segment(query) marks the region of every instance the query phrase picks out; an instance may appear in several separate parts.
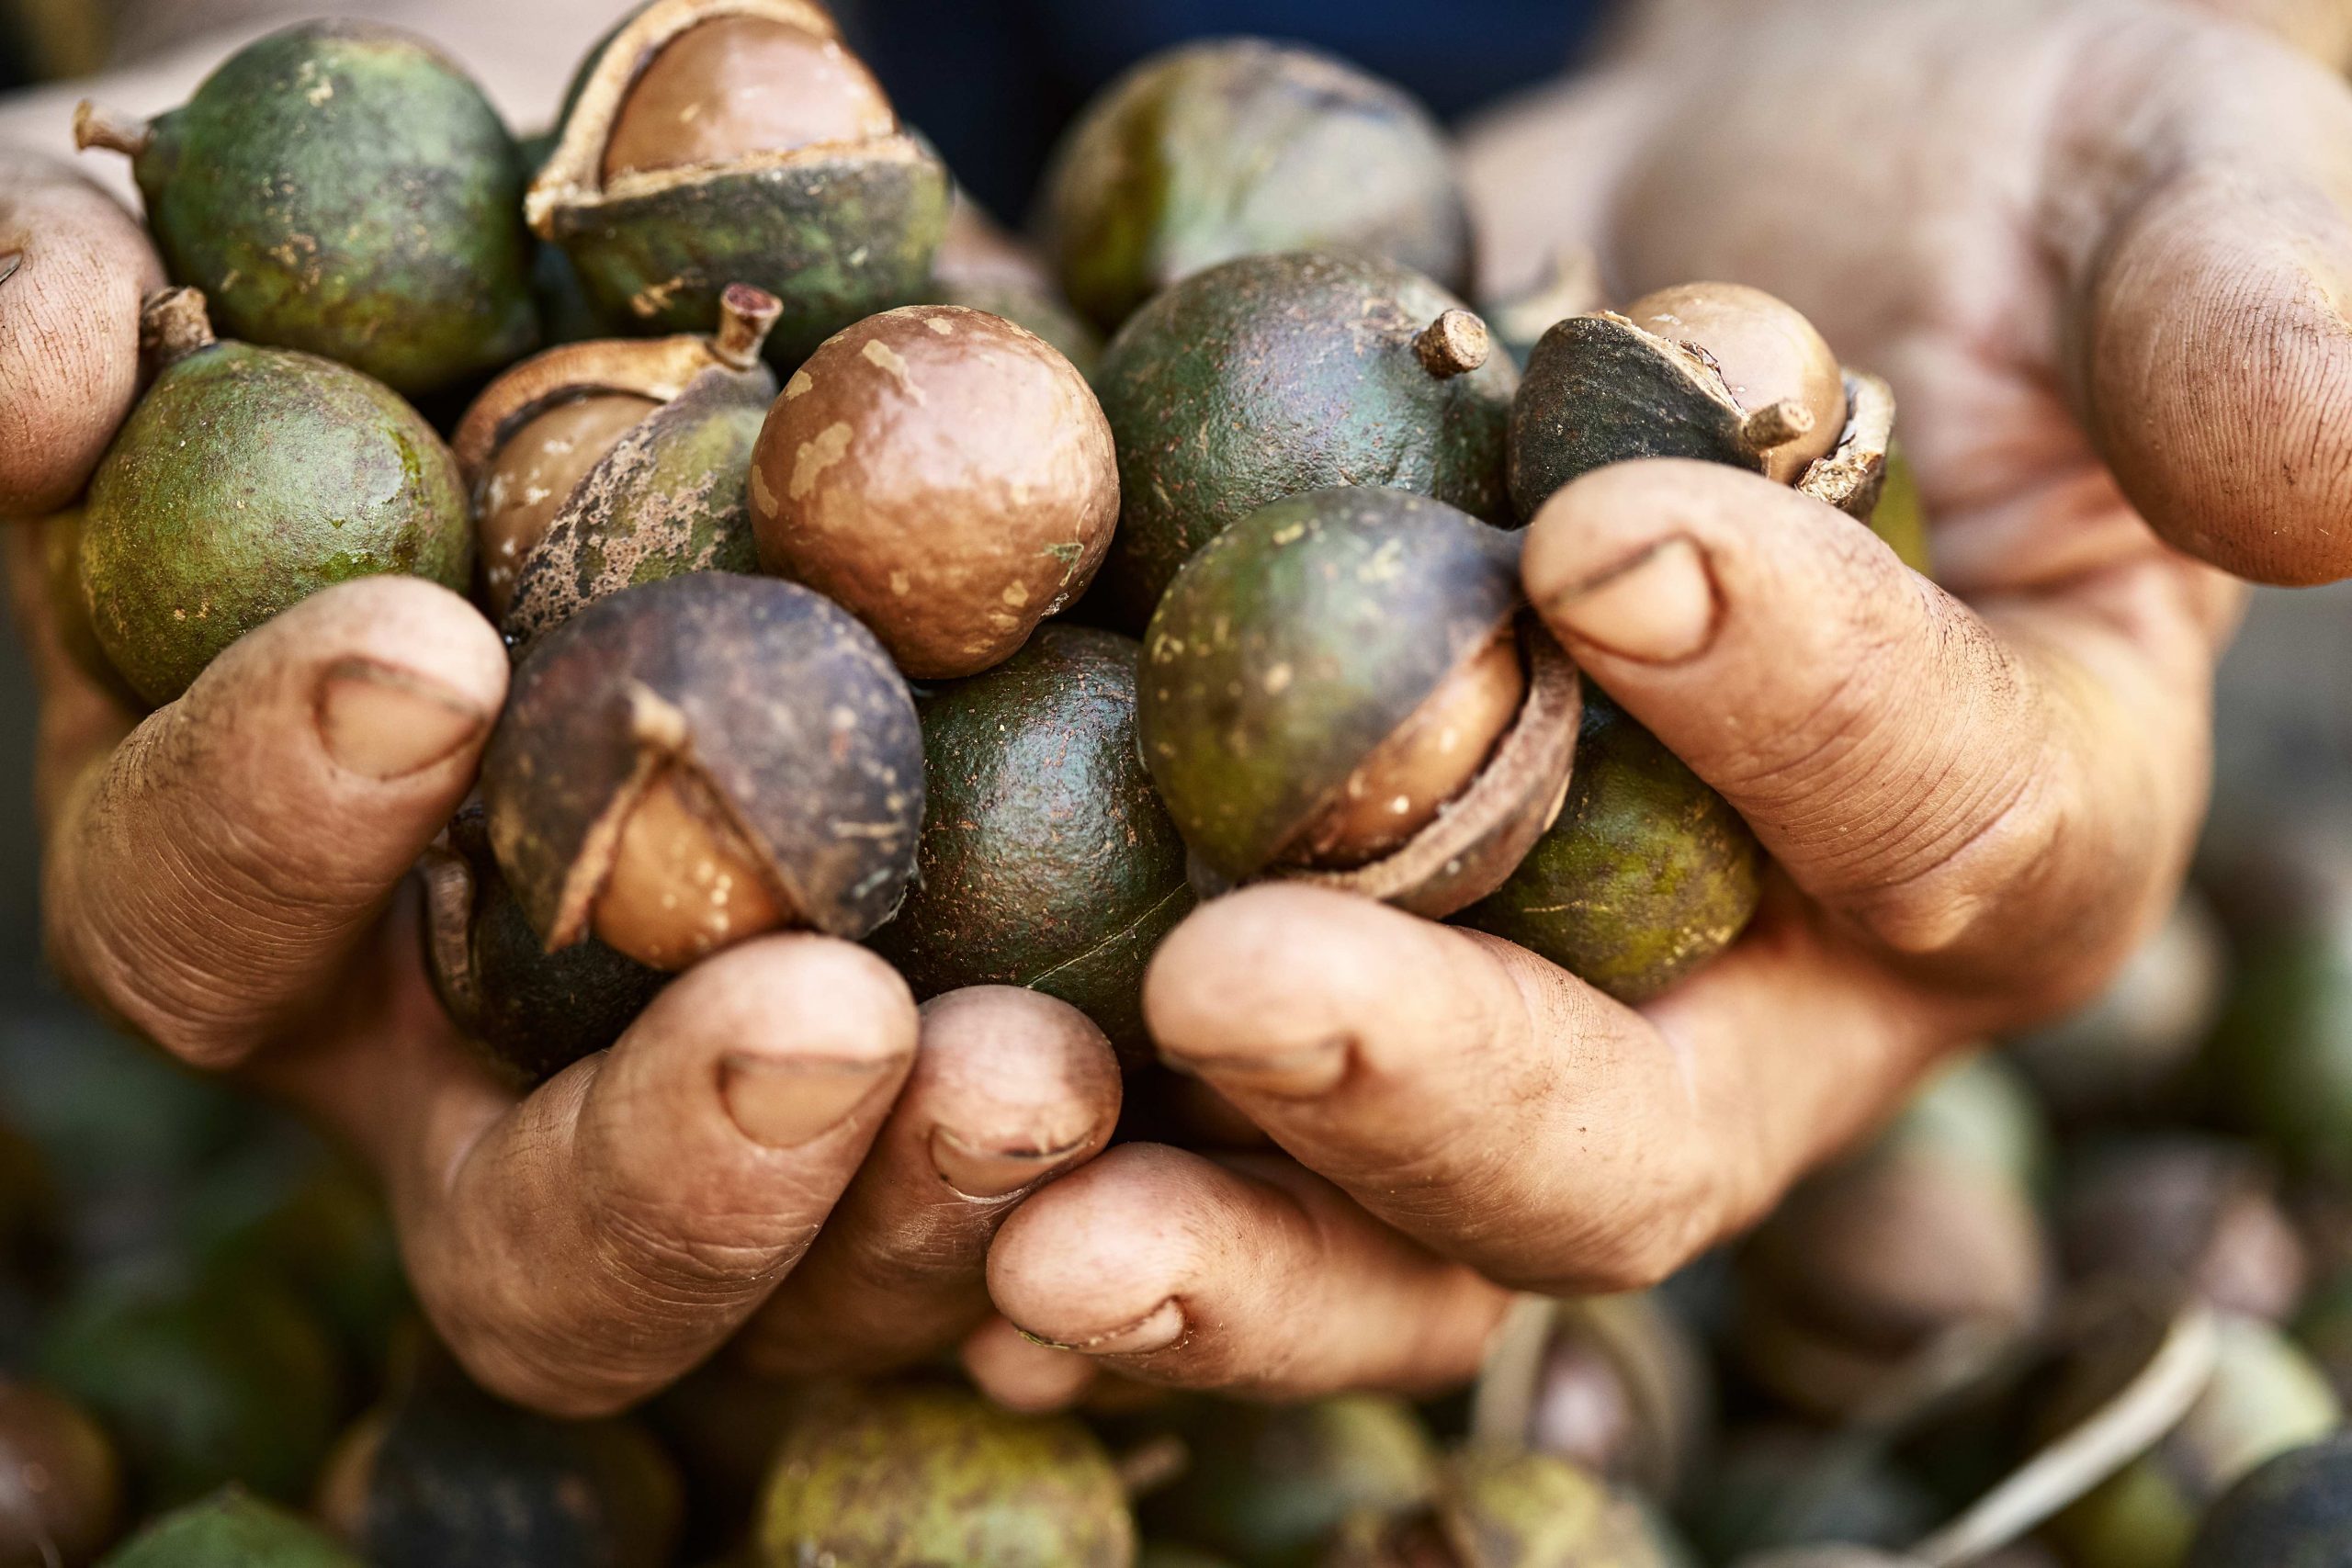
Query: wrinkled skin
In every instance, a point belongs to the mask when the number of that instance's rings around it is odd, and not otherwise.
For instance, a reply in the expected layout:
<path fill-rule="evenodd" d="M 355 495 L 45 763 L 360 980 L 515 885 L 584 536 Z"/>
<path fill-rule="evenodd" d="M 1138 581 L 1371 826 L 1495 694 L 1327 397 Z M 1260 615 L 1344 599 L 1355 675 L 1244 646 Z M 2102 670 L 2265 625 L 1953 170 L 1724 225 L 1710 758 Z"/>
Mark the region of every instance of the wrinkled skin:
<path fill-rule="evenodd" d="M 895 976 L 817 938 L 756 942 L 685 976 L 619 1044 L 519 1101 L 475 1070 L 428 995 L 390 890 L 463 794 L 505 676 L 495 638 L 457 598 L 419 583 L 347 583 L 271 622 L 139 730 L 63 664 L 23 592 L 47 689 L 42 751 L 52 949 L 69 978 L 183 1056 L 266 1080 L 350 1133 L 387 1175 L 422 1297 L 472 1368 L 510 1394 L 573 1413 L 615 1407 L 673 1378 L 747 1322 L 770 1365 L 899 1359 L 955 1339 L 983 1314 L 976 1261 L 1004 1316 L 1063 1351 L 984 1326 L 967 1351 L 997 1393 L 1032 1405 L 1073 1396 L 1102 1365 L 1164 1382 L 1275 1392 L 1452 1383 L 1471 1371 L 1515 1284 L 1591 1290 L 1643 1283 L 1758 1215 L 1953 1045 L 2087 997 L 2172 900 L 2204 794 L 2211 665 L 2241 602 L 2220 570 L 2304 582 L 2352 571 L 2343 514 L 2352 352 L 2341 318 L 2352 173 L 2352 94 L 2291 48 L 2187 6 L 2102 0 L 1687 1 L 1698 26 L 1640 30 L 1610 62 L 1478 136 L 1471 162 L 1494 266 L 1531 274 L 1552 243 L 1594 241 L 1618 297 L 1694 276 L 1737 275 L 1804 309 L 1844 357 L 1893 377 L 1948 590 L 1931 591 L 1849 520 L 1749 475 L 1663 463 L 1602 470 L 1566 489 L 1529 536 L 1531 593 L 1580 663 L 1747 819 L 1781 869 L 1756 926 L 1706 973 L 1634 1011 L 1509 946 L 1313 889 L 1258 888 L 1206 907 L 1170 937 L 1146 987 L 1156 1037 L 1283 1146 L 1219 1163 L 1150 1144 L 1096 1159 L 1023 1202 L 941 1203 L 936 1157 L 1001 1193 L 1022 1191 L 1099 1148 L 1111 1111 L 1041 1017 L 914 1015 Z M 727 1113 L 719 1064 L 743 1109 L 811 1103 L 755 1088 L 797 1066 L 842 1089 L 823 1127 L 764 1144 Z M 18 581 L 35 577 L 37 540 L 7 539 Z"/>

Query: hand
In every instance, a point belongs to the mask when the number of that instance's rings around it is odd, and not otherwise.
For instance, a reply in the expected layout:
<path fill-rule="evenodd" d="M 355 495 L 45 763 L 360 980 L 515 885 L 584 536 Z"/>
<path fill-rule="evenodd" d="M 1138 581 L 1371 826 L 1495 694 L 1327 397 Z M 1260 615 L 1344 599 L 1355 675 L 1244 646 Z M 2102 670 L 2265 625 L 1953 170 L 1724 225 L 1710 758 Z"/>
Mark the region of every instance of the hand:
<path fill-rule="evenodd" d="M 15 600 L 42 691 L 40 772 L 48 945 L 61 973 L 100 1007 L 175 1055 L 280 1095 L 360 1149 L 387 1184 L 412 1278 L 427 1314 L 480 1380 L 511 1398 L 569 1416 L 606 1412 L 659 1389 L 733 1337 L 754 1365 L 780 1371 L 879 1369 L 950 1348 L 989 1315 L 982 1269 L 989 1237 L 1023 1192 L 1101 1149 L 1118 1113 L 1120 1078 L 1107 1042 L 1072 1009 L 1024 990 L 963 991 L 918 1010 L 899 976 L 860 947 L 814 935 L 768 936 L 704 963 L 673 983 L 617 1045 L 522 1096 L 502 1088 L 447 1020 L 424 974 L 409 868 L 466 795 L 506 687 L 507 659 L 492 628 L 461 598 L 413 579 L 368 578 L 316 596 L 245 637 L 173 705 L 140 721 L 67 658 L 43 591 L 41 524 L 0 525 Z M 96 196 L 53 206 L 46 243 L 62 243 L 62 225 L 121 223 Z M 0 360 L 0 429 L 18 409 L 19 361 Z M 17 323 L 12 301 L 4 319 L 32 342 L 72 323 L 62 315 Z"/>
<path fill-rule="evenodd" d="M 1604 72 L 1495 125 L 1470 152 L 1493 254 L 1507 268 L 1562 242 L 1589 244 L 1620 298 L 1692 278 L 1751 281 L 1804 309 L 1849 361 L 1893 377 L 1946 586 L 1928 584 L 1848 518 L 1753 475 L 1688 462 L 1620 465 L 1571 484 L 1532 522 L 1523 566 L 1529 595 L 1585 670 L 1747 816 L 1779 866 L 1753 930 L 1715 964 L 1644 1009 L 1624 1008 L 1509 944 L 1317 890 L 1263 886 L 1206 906 L 1169 938 L 1149 976 L 1147 1015 L 1163 1051 L 1255 1118 L 1290 1157 L 1216 1161 L 1163 1147 L 1123 1146 L 1035 1198 L 999 1235 L 989 1265 L 993 1297 L 1014 1325 L 1078 1351 L 1004 1358 L 1006 1387 L 1075 1389 L 1091 1363 L 1164 1382 L 1294 1394 L 1362 1384 L 1426 1389 L 1471 1374 L 1510 1289 L 1592 1292 L 1645 1285 L 1765 1213 L 1795 1177 L 1881 1119 L 1937 1055 L 2089 996 L 2170 905 L 2206 798 L 2211 671 L 2242 595 L 2219 570 L 2304 582 L 2352 573 L 2352 339 L 2336 303 L 2352 295 L 2352 97 L 2338 78 L 2250 29 L 2173 6 L 2007 0 L 1735 0 L 1654 35 Z"/>

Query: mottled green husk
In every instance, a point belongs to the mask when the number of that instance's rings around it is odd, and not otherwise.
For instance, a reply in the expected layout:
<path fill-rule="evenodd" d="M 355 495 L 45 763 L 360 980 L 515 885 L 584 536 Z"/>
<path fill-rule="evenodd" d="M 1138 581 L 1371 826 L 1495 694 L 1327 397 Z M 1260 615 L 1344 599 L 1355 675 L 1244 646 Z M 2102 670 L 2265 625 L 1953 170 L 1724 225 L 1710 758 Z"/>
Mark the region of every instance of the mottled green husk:
<path fill-rule="evenodd" d="M 407 1395 L 382 1413 L 380 1431 L 356 1485 L 356 1539 L 373 1568 L 669 1568 L 681 1527 L 682 1484 L 674 1464 L 639 1426 L 623 1419 L 560 1421 L 509 1406 L 473 1388 L 454 1367 L 433 1365 Z"/>
<path fill-rule="evenodd" d="M 611 1046 L 670 978 L 591 937 L 550 953 L 495 863 L 479 807 L 462 815 L 451 829 L 452 853 L 461 858 L 472 894 L 462 933 L 432 933 L 461 942 L 464 975 L 448 973 L 440 942 L 427 940 L 429 964 L 445 1006 L 464 1032 L 512 1082 L 535 1086 L 581 1058 Z"/>
<path fill-rule="evenodd" d="M 1588 681 L 1582 726 L 1566 802 L 1557 820 L 1499 890 L 1459 917 L 1462 922 L 1525 946 L 1620 999 L 1635 1003 L 1657 994 L 1718 954 L 1745 927 L 1758 903 L 1760 852 L 1752 833 L 1727 803 Z"/>
<path fill-rule="evenodd" d="M 2277 1457 L 2241 1481 L 2207 1516 L 2187 1557 L 2188 1568 L 2340 1568 L 2352 1558 L 2352 1436 L 2339 1436 Z"/>
<path fill-rule="evenodd" d="M 761 1506 L 755 1539 L 760 1568 L 804 1568 L 822 1562 L 877 1568 L 1131 1568 L 1136 1551 L 1135 1529 L 1117 1472 L 1098 1441 L 1073 1419 L 1015 1416 L 966 1391 L 903 1385 L 860 1390 L 812 1404 L 786 1432 Z"/>
<path fill-rule="evenodd" d="M 112 664 L 98 638 L 81 584 L 81 550 L 84 533 L 84 511 L 78 506 L 41 519 L 45 592 L 54 635 L 61 648 L 79 671 L 133 709 L 146 705 Z"/>
<path fill-rule="evenodd" d="M 1301 1404 L 1267 1406 L 1220 1402 L 1198 1407 L 1181 1428 L 1192 1462 L 1172 1484 L 1145 1499 L 1140 1511 L 1148 1529 L 1223 1554 L 1250 1568 L 1291 1568 L 1311 1562 L 1341 1523 L 1358 1512 L 1394 1517 L 1421 1505 L 1431 1495 L 1439 1460 L 1429 1433 L 1409 1404 L 1395 1397 L 1365 1393 L 1340 1395 Z"/>
<path fill-rule="evenodd" d="M 1239 883 L 1256 875 L 1453 670 L 1486 645 L 1519 607 L 1518 539 L 1434 501 L 1392 489 L 1319 490 L 1261 509 L 1209 543 L 1176 580 L 1149 625 L 1139 678 L 1138 727 L 1145 760 L 1169 812 L 1194 855 L 1224 880 Z"/>
<path fill-rule="evenodd" d="M 512 604 L 502 630 L 518 657 L 586 605 L 628 587 L 696 572 L 755 573 L 759 569 L 748 491 L 751 457 L 775 389 L 771 376 L 715 369 L 702 373 L 683 393 L 629 429 L 576 490 L 518 572 Z"/>
<path fill-rule="evenodd" d="M 1616 462 L 1658 457 L 1701 459 L 1763 472 L 1766 459 L 1742 434 L 1743 412 L 1715 371 L 1694 355 L 1611 313 L 1570 316 L 1549 328 L 1530 355 L 1510 420 L 1509 491 L 1520 517 L 1530 518 L 1553 493 L 1577 477 Z"/>
<path fill-rule="evenodd" d="M 158 1520 L 104 1560 L 103 1568 L 366 1568 L 359 1559 L 306 1520 L 231 1488 Z"/>
<path fill-rule="evenodd" d="M 530 288 L 529 238 L 521 219 L 524 164 L 514 142 L 474 83 L 423 43 L 364 23 L 308 23 L 266 38 L 231 57 L 182 108 L 161 118 L 135 171 L 173 280 L 204 289 L 224 334 L 336 358 L 413 395 L 436 389 L 509 363 L 536 345 L 538 327 Z"/>
<path fill-rule="evenodd" d="M 871 945 L 898 966 L 920 998 L 976 984 L 1027 985 L 1085 1010 L 1131 1061 L 1149 1056 L 1139 1001 L 1144 967 L 1162 937 L 1193 907 L 1182 842 L 1155 794 L 1137 750 L 1135 728 L 1136 643 L 1109 632 L 1048 624 L 1012 660 L 978 676 L 941 685 L 919 705 L 925 747 L 926 816 L 917 859 L 917 881 L 896 918 L 875 933 Z"/>
<path fill-rule="evenodd" d="M 1417 273 L 1381 260 L 1295 254 L 1242 259 L 1191 277 L 1136 314 L 1107 348 L 1093 381 L 1117 445 L 1122 502 L 1120 524 L 1088 604 L 1123 630 L 1141 628 L 1184 560 L 1230 525 L 1272 501 L 1331 486 L 1386 486 L 1434 497 L 1486 521 L 1509 524 L 1505 457 L 1516 373 L 1501 354 L 1470 373 L 1440 378 L 1419 362 L 1415 337 L 1458 300 Z"/>
<path fill-rule="evenodd" d="M 2344 1412 L 2319 1371 L 2303 1354 L 2267 1325 L 2235 1317 L 2222 1319 L 2218 1359 L 2211 1382 L 2185 1418 L 2157 1446 L 2059 1516 L 2051 1530 L 2075 1568 L 2175 1568 L 2187 1553 L 2199 1517 L 2222 1494 L 2267 1461 L 2290 1450 L 2324 1438 L 2340 1426 Z"/>
<path fill-rule="evenodd" d="M 462 593 L 471 572 L 472 534 L 462 482 L 453 459 L 428 425 L 390 389 L 343 366 L 305 355 L 221 341 L 167 366 L 130 416 L 94 476 L 85 522 L 81 575 L 95 629 L 112 663 L 150 704 L 173 701 L 236 637 L 322 589 L 368 574 L 415 574 Z"/>
<path fill-rule="evenodd" d="M 645 334 L 705 330 L 718 313 L 719 296 L 729 284 L 749 283 L 776 295 L 784 310 L 765 345 L 771 364 L 795 366 L 835 332 L 875 312 L 921 299 L 946 225 L 950 186 L 942 164 L 910 144 L 900 156 L 849 152 L 734 171 L 723 170 L 635 196 L 554 208 L 549 236 L 565 249 L 590 299 L 603 315 Z"/>
<path fill-rule="evenodd" d="M 330 1438 L 338 1400 L 338 1371 L 332 1344 L 321 1325 L 284 1288 L 244 1272 L 180 1285 L 94 1284 L 65 1304 L 50 1326 L 37 1361 L 40 1377 L 88 1408 L 119 1441 L 134 1495 L 149 1506 L 176 1506 L 233 1481 L 268 1496 L 290 1500 L 305 1495 Z"/>
<path fill-rule="evenodd" d="M 1069 298 L 1106 331 L 1157 292 L 1193 272 L 1243 255 L 1316 247 L 1386 257 L 1460 288 L 1469 283 L 1472 233 L 1442 130 L 1408 93 L 1324 53 L 1251 38 L 1187 44 L 1145 61 L 1093 100 L 1067 136 L 1046 177 L 1041 219 Z"/>
<path fill-rule="evenodd" d="M 1471 1445 L 1449 1458 L 1441 1474 L 1435 1498 L 1424 1515 L 1399 1522 L 1363 1513 L 1348 1521 L 1323 1568 L 1415 1568 L 1437 1560 L 1464 1568 L 1667 1568 L 1676 1561 L 1672 1548 L 1637 1502 L 1613 1493 L 1602 1481 L 1578 1467 L 1553 1457 Z"/>
<path fill-rule="evenodd" d="M 638 774 L 648 743 L 633 726 L 633 705 L 648 694 L 683 716 L 684 750 L 664 765 L 691 768 L 726 807 L 803 922 L 828 934 L 861 939 L 895 910 L 911 870 L 923 805 L 921 738 L 910 692 L 879 645 L 851 615 L 807 588 L 776 581 L 706 571 L 626 589 L 588 607 L 548 636 L 517 669 L 505 710 L 485 752 L 481 787 L 496 858 L 538 933 L 555 942 L 563 888 L 594 829 Z"/>

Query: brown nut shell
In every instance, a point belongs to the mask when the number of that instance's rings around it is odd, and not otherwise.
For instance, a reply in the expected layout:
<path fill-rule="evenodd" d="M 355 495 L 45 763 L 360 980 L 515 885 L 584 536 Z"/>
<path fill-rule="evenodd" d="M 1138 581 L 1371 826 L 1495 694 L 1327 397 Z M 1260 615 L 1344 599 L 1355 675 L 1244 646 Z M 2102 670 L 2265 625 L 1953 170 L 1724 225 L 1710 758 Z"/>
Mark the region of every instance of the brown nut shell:
<path fill-rule="evenodd" d="M 492 849 L 524 908 L 552 951 L 612 927 L 598 919 L 634 818 L 651 793 L 663 789 L 736 864 L 737 884 L 714 920 L 715 897 L 680 904 L 673 925 L 630 955 L 672 964 L 786 922 L 853 939 L 865 935 L 895 910 L 911 870 L 923 802 L 922 744 L 910 694 L 879 646 L 847 613 L 799 585 L 722 573 L 695 573 L 630 588 L 593 604 L 552 633 L 518 669 L 506 708 L 485 755 L 482 787 Z M 633 897 L 678 860 L 654 852 L 655 874 L 620 890 Z M 649 826 L 668 834 L 681 826 L 674 813 Z M 631 911 L 630 928 L 643 935 L 642 911 Z"/>
<path fill-rule="evenodd" d="M 721 15 L 698 23 L 664 43 L 637 77 L 621 104 L 603 154 L 602 172 L 607 181 L 627 174 L 721 164 L 743 155 L 891 136 L 898 129 L 896 115 L 874 75 L 831 33 L 764 16 Z"/>
<path fill-rule="evenodd" d="M 570 497 L 628 432 L 662 405 L 632 392 L 591 392 L 537 413 L 504 443 L 491 464 L 476 496 L 477 556 L 485 605 L 493 619 L 503 619 L 511 606 L 515 582 L 524 563 L 543 540 Z"/>
<path fill-rule="evenodd" d="M 1793 483 L 1812 463 L 1828 455 L 1838 444 L 1846 421 L 1846 390 L 1838 359 L 1819 333 L 1801 312 L 1763 290 L 1737 284 L 1691 283 L 1658 289 L 1627 305 L 1623 314 L 1642 329 L 1699 351 L 1716 369 L 1736 403 L 1750 412 L 1792 404 L 1804 417 L 1789 419 L 1798 429 L 1765 452 L 1767 476 L 1781 483 Z"/>
<path fill-rule="evenodd" d="M 1003 660 L 1089 583 L 1107 547 L 1118 515 L 1118 481 L 1110 427 L 1082 375 L 1042 338 L 1001 318 L 955 305 L 922 305 L 885 311 L 835 334 L 791 378 L 767 417 L 752 462 L 750 490 L 761 561 L 767 570 L 815 587 L 864 619 L 910 676 L 927 680 L 970 675 Z"/>

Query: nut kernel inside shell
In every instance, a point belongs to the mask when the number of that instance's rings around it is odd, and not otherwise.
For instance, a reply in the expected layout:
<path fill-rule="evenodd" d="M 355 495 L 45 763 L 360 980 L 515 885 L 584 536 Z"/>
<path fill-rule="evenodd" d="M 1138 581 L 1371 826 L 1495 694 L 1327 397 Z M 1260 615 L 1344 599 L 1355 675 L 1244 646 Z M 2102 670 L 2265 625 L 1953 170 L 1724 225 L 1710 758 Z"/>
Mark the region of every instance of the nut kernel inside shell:
<path fill-rule="evenodd" d="M 628 393 L 599 392 L 563 402 L 531 418 L 501 446 L 483 481 L 478 510 L 478 540 L 485 592 L 493 619 L 503 619 L 511 604 L 518 573 L 579 484 L 628 431 L 662 405 L 654 400 Z"/>
<path fill-rule="evenodd" d="M 602 174 L 608 180 L 626 174 L 723 164 L 741 155 L 888 137 L 899 129 L 895 113 L 870 71 L 838 41 L 770 17 L 724 15 L 689 28 L 662 48 L 628 90 L 604 152 Z"/>
<path fill-rule="evenodd" d="M 1338 795 L 1307 827 L 1283 860 L 1324 869 L 1351 869 L 1379 859 L 1407 843 L 1476 780 L 1521 712 L 1529 683 L 1514 628 L 1505 624 L 1487 645 L 1464 662 L 1349 776 Z"/>
<path fill-rule="evenodd" d="M 795 910 L 771 888 L 755 855 L 708 794 L 685 769 L 673 765 L 655 775 L 631 808 L 615 841 L 612 863 L 593 903 L 592 930 L 606 945 L 655 968 L 675 970 L 752 936 L 795 922 Z"/>
<path fill-rule="evenodd" d="M 1734 399 L 1751 414 L 1759 414 L 1781 403 L 1792 403 L 1811 416 L 1810 424 L 1771 446 L 1766 456 L 1766 475 L 1780 483 L 1793 483 L 1814 461 L 1831 453 L 1846 425 L 1847 400 L 1841 367 L 1823 336 L 1801 312 L 1764 290 L 1733 284 L 1693 283 L 1659 289 L 1634 301 L 1623 311 L 1634 324 L 1660 337 L 1698 348 L 1714 362 Z"/>

